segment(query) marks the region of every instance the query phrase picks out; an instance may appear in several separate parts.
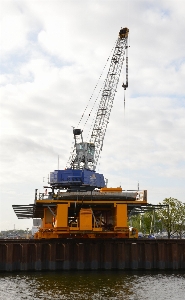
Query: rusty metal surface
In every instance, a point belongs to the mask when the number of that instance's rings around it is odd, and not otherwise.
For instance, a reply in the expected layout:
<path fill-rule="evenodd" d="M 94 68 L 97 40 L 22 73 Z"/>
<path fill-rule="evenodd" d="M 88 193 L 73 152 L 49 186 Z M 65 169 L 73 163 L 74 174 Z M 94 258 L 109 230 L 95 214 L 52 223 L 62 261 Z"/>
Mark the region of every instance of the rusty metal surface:
<path fill-rule="evenodd" d="M 37 240 L 29 239 L 31 240 L 0 240 L 0 271 L 33 271 L 46 270 L 99 270 L 104 269 L 111 270 L 115 269 L 122 270 L 168 270 L 185 270 L 185 240 L 136 240 L 110 239 L 106 240 L 90 239 L 86 240 L 82 239 L 59 239 Z"/>

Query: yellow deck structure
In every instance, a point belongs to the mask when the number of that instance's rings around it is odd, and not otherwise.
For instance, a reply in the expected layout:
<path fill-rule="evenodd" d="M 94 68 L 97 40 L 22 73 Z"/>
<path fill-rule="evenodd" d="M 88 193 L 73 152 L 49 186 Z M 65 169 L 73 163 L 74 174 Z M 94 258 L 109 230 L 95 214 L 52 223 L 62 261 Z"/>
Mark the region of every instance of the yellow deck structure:
<path fill-rule="evenodd" d="M 128 212 L 135 207 L 139 207 L 147 204 L 147 191 L 124 191 L 120 188 L 104 188 L 100 190 L 91 192 L 59 192 L 51 197 L 51 195 L 40 194 L 39 199 L 35 199 L 34 214 L 34 218 L 42 218 L 41 226 L 35 236 L 36 239 L 51 238 L 138 238 L 138 231 L 134 228 L 129 228 L 128 223 Z"/>

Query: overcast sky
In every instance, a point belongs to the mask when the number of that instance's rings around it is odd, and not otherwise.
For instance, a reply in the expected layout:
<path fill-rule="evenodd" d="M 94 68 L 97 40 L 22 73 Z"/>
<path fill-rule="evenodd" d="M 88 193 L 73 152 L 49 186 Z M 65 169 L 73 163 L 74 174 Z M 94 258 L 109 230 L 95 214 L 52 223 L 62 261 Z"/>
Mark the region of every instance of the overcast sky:
<path fill-rule="evenodd" d="M 137 189 L 138 181 L 141 189 L 148 190 L 148 203 L 157 204 L 167 197 L 173 197 L 185 203 L 185 1 L 149 0 L 96 0 L 49 0 L 0 1 L 1 82 L 0 91 L 0 173 L 0 230 L 32 228 L 32 220 L 18 220 L 12 208 L 12 204 L 30 204 L 34 202 L 34 189 L 38 188 L 42 192 L 42 186 L 47 184 L 48 173 L 58 168 L 58 154 L 60 158 L 60 169 L 64 169 L 73 146 L 72 125 L 76 127 L 88 102 L 87 116 L 92 106 L 90 97 L 118 36 L 121 27 L 128 27 L 130 31 L 129 38 L 129 86 L 126 92 L 126 106 L 124 112 L 124 91 L 121 86 L 125 74 L 121 75 L 102 151 L 97 170 L 107 178 L 109 187 L 122 186 L 123 189 Z M 88 134 L 90 124 L 84 127 L 84 135 Z M 101 79 L 106 78 L 106 68 Z"/>

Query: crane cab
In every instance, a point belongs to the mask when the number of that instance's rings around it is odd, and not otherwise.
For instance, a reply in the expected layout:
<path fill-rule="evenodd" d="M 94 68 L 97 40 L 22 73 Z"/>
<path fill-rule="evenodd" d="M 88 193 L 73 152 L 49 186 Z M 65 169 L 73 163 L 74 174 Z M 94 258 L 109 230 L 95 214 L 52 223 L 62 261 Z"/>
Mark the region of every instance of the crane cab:
<path fill-rule="evenodd" d="M 79 160 L 84 163 L 92 162 L 94 161 L 95 145 L 92 143 L 84 142 L 80 142 L 82 143 L 76 144 L 76 155 L 77 153 L 76 159 Z"/>
<path fill-rule="evenodd" d="M 74 169 L 85 169 L 89 170 L 93 169 L 94 158 L 95 150 L 95 144 L 90 142 L 84 142 L 83 139 L 82 130 L 73 128 L 73 133 L 75 142 L 74 149 L 74 153 L 72 159 L 72 163 L 71 168 Z"/>

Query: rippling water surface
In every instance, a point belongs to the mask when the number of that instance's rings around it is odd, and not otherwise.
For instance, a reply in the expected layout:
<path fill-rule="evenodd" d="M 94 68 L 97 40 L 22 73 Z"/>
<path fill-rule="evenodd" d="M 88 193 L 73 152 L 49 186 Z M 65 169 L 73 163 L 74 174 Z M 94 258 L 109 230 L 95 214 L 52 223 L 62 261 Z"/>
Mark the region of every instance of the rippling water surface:
<path fill-rule="evenodd" d="M 0 299 L 4 300 L 8 299 L 12 300 L 27 299 L 67 299 L 85 299 L 100 300 L 107 299 L 111 300 L 116 299 L 134 299 L 132 300 L 139 299 L 168 299 L 181 300 L 185 299 L 185 274 L 181 272 L 170 273 L 164 272 L 133 272 L 109 271 L 73 272 L 49 272 L 10 273 L 0 273 Z"/>

